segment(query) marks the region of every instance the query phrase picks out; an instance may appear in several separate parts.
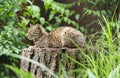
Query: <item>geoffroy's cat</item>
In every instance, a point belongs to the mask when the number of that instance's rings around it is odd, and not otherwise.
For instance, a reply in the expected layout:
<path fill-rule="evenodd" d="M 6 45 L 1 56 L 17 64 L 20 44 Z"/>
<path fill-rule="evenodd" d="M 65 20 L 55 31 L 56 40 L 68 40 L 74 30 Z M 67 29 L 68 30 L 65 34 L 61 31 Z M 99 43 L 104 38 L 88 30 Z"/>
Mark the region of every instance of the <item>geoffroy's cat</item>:
<path fill-rule="evenodd" d="M 82 33 L 74 28 L 65 26 L 64 27 L 60 27 L 53 31 L 48 33 L 49 32 L 46 32 L 44 28 L 40 25 L 38 24 L 34 25 L 30 25 L 30 27 L 28 31 L 27 36 L 29 40 L 33 40 L 36 47 L 45 48 L 61 48 L 63 47 L 74 48 L 76 47 L 75 43 L 76 44 L 80 47 L 84 47 L 86 42 L 84 37 Z"/>

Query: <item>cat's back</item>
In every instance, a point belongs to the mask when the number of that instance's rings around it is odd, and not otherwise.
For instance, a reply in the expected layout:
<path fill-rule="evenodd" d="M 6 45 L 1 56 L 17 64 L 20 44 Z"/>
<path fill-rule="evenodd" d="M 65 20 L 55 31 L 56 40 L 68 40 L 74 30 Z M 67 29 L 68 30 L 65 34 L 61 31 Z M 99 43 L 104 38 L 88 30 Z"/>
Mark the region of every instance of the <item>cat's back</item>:
<path fill-rule="evenodd" d="M 82 33 L 78 30 L 72 27 L 66 26 L 62 26 L 64 27 L 60 27 L 56 29 L 56 30 L 51 33 L 53 33 L 59 35 L 57 34 L 62 35 L 64 34 L 69 35 L 82 35 Z"/>
<path fill-rule="evenodd" d="M 66 27 L 60 27 L 55 30 L 49 33 L 48 39 L 49 43 L 49 47 L 61 47 L 62 45 L 62 33 Z"/>
<path fill-rule="evenodd" d="M 62 26 L 64 27 L 60 27 L 55 30 L 52 32 L 50 33 L 57 33 L 55 34 L 59 33 L 57 34 L 61 33 L 60 34 L 63 32 L 71 32 L 76 31 L 76 29 L 72 27 L 66 26 Z"/>
<path fill-rule="evenodd" d="M 80 31 L 72 27 L 64 26 L 65 27 L 60 27 L 53 31 L 49 33 L 51 37 L 59 39 L 61 39 L 61 37 L 62 37 L 72 36 L 70 37 L 74 36 L 72 37 L 77 36 L 81 36 L 82 38 L 83 35 Z"/>
<path fill-rule="evenodd" d="M 65 27 L 61 27 L 55 30 L 57 31 L 54 32 L 58 33 L 57 32 L 61 34 L 59 34 L 61 38 L 60 37 L 61 41 L 63 47 L 76 47 L 74 43 L 73 45 L 73 42 L 70 40 L 72 40 L 81 47 L 84 47 L 86 42 L 85 39 L 85 38 L 82 33 L 78 30 L 72 27 L 64 26 Z"/>
<path fill-rule="evenodd" d="M 81 44 L 81 42 L 84 42 L 84 38 L 82 33 L 74 28 L 66 26 L 62 27 L 60 27 L 56 29 L 56 30 L 49 33 L 49 37 L 48 38 L 50 42 L 51 45 L 49 46 L 56 46 L 57 47 L 61 46 L 64 47 L 62 46 L 67 47 L 73 47 L 73 45 L 71 41 L 69 40 L 70 38 L 74 40 L 76 42 Z"/>

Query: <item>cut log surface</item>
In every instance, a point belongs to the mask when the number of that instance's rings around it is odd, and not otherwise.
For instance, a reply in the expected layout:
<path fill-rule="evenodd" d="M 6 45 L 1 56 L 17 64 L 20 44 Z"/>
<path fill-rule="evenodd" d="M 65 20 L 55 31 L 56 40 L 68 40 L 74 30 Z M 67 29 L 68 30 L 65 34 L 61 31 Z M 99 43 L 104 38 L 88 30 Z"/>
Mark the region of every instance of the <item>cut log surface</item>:
<path fill-rule="evenodd" d="M 22 50 L 22 56 L 24 56 L 30 59 L 32 59 L 36 61 L 45 65 L 46 66 L 52 71 L 56 74 L 58 75 L 58 73 L 61 74 L 59 73 L 63 74 L 63 71 L 66 71 L 69 78 L 76 78 L 75 75 L 75 73 L 71 72 L 73 73 L 68 73 L 69 71 L 79 68 L 79 66 L 76 66 L 78 65 L 69 58 L 71 58 L 76 59 L 74 60 L 80 61 L 80 59 L 82 56 L 81 57 L 81 52 L 76 48 L 42 48 L 28 47 L 30 48 L 26 48 Z M 29 71 L 30 73 L 34 75 L 38 78 L 53 78 L 52 76 L 48 74 L 39 67 L 37 65 L 33 64 L 30 62 L 23 60 L 21 62 L 20 68 L 25 71 Z"/>

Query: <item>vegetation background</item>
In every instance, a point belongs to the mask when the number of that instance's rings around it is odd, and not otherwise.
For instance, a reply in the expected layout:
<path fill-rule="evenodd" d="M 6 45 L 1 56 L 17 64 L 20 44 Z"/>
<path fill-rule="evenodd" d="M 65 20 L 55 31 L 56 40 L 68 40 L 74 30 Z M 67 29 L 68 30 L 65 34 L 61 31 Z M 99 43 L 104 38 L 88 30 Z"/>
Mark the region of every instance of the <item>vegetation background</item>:
<path fill-rule="evenodd" d="M 28 72 L 24 72 L 20 70 L 18 66 L 21 59 L 26 59 L 25 57 L 21 58 L 20 53 L 22 49 L 30 45 L 30 41 L 26 38 L 27 29 L 28 29 L 30 23 L 34 24 L 39 23 L 48 31 L 52 31 L 58 27 L 61 26 L 65 25 L 69 25 L 74 27 L 82 32 L 85 36 L 87 41 L 86 46 L 86 50 L 88 54 L 82 53 L 83 57 L 81 62 L 79 62 L 81 66 L 81 68 L 79 69 L 75 69 L 75 72 L 78 72 L 77 76 L 79 76 L 76 78 L 104 78 L 102 77 L 109 78 L 119 78 L 120 76 L 120 19 L 120 1 L 118 0 L 110 0 L 112 1 L 106 0 L 56 0 L 0 0 L 0 78 L 17 78 L 15 77 L 21 78 L 21 74 L 22 74 L 22 78 L 34 78 Z M 15 72 L 11 74 L 11 70 Z M 83 65 L 85 67 L 83 68 L 82 68 Z M 30 61 L 33 62 L 35 61 Z"/>

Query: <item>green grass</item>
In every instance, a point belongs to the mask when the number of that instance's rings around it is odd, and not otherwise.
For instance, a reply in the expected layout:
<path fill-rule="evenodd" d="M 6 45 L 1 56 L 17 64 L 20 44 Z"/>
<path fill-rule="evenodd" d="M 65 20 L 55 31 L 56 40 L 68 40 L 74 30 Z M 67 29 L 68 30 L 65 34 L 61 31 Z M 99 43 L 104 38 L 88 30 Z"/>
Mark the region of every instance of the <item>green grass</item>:
<path fill-rule="evenodd" d="M 102 28 L 101 36 L 97 37 L 96 42 L 97 43 L 92 43 L 92 39 L 94 41 L 95 35 L 91 35 L 94 37 L 92 38 L 91 37 L 87 44 L 87 48 L 88 54 L 85 56 L 89 57 L 84 59 L 88 60 L 86 61 L 87 63 L 87 67 L 86 65 L 88 72 L 87 70 L 88 74 L 87 72 L 89 78 L 119 78 L 120 76 L 120 39 L 119 35 L 120 37 L 119 31 L 120 27 L 118 26 L 120 26 L 118 21 L 110 21 L 108 20 L 103 16 L 104 23 L 102 24 L 101 22 L 100 24 Z M 112 31 L 115 30 L 115 33 Z"/>

